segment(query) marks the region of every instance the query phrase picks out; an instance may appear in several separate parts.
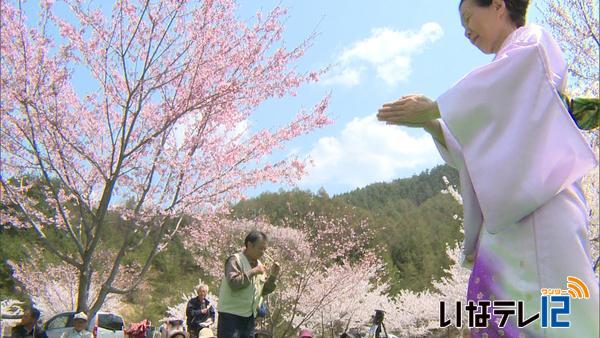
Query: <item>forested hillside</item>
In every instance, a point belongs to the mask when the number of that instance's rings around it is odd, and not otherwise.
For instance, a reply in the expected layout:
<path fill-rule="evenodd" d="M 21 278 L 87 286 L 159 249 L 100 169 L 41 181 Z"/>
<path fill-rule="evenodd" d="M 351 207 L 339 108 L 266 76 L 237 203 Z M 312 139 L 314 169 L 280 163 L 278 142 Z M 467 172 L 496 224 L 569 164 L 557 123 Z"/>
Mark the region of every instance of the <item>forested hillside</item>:
<path fill-rule="evenodd" d="M 240 218 L 251 218 L 264 217 L 273 224 L 279 224 L 284 218 L 303 219 L 306 214 L 313 213 L 332 218 L 343 216 L 352 219 L 352 224 L 357 224 L 366 218 L 377 239 L 374 244 L 379 248 L 383 259 L 387 262 L 388 272 L 393 293 L 403 289 L 422 290 L 430 286 L 431 279 L 440 277 L 443 270 L 449 264 L 445 252 L 445 245 L 460 240 L 459 221 L 454 219 L 454 215 L 461 215 L 461 207 L 450 195 L 440 193 L 447 187 L 442 177 L 446 177 L 451 184 L 456 185 L 458 181 L 457 171 L 448 166 L 439 166 L 409 178 L 400 179 L 387 183 L 377 183 L 346 193 L 331 197 L 323 190 L 315 194 L 299 190 L 265 193 L 255 198 L 241 202 L 234 206 L 233 216 Z"/>
<path fill-rule="evenodd" d="M 439 278 L 449 262 L 446 256 L 446 244 L 460 240 L 459 223 L 453 215 L 460 215 L 460 205 L 450 196 L 441 192 L 446 186 L 442 177 L 446 176 L 451 183 L 457 184 L 457 172 L 448 166 L 440 166 L 414 176 L 385 183 L 378 183 L 336 196 L 330 196 L 322 189 L 315 193 L 299 190 L 265 193 L 232 206 L 232 218 L 265 220 L 276 226 L 286 225 L 292 227 L 299 222 L 311 219 L 307 215 L 322 217 L 329 219 L 345 219 L 350 227 L 358 227 L 366 221 L 368 228 L 374 235 L 368 246 L 376 250 L 386 264 L 386 270 L 381 276 L 393 287 L 390 291 L 392 295 L 402 289 L 422 290 L 430 287 L 432 278 Z M 128 314 L 131 320 L 146 318 L 157 319 L 162 317 L 167 306 L 179 300 L 182 292 L 189 292 L 199 278 L 207 279 L 205 268 L 194 259 L 181 243 L 183 233 L 179 233 L 165 251 L 156 256 L 148 279 L 141 289 L 126 298 L 131 310 Z M 0 233 L 2 264 L 0 271 L 0 291 L 2 298 L 27 297 L 18 292 L 6 260 L 27 261 L 32 251 L 38 244 L 33 230 L 17 230 L 2 226 Z M 102 238 L 110 245 L 111 239 L 119 235 L 122 225 L 115 221 L 116 217 L 110 218 Z M 52 255 L 40 250 L 42 261 L 54 262 Z M 146 249 L 142 246 L 139 250 L 141 258 Z M 208 243 L 197 243 L 200 247 Z"/>

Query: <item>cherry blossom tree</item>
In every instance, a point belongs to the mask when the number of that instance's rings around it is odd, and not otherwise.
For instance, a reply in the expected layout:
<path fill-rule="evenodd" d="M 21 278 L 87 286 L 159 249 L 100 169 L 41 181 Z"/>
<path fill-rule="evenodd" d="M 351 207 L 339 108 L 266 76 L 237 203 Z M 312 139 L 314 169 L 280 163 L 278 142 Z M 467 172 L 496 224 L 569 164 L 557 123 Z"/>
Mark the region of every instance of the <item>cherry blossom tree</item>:
<path fill-rule="evenodd" d="M 212 280 L 211 288 L 217 291 L 222 277 L 224 262 L 229 255 L 242 250 L 244 237 L 251 229 L 258 229 L 265 232 L 269 238 L 268 255 L 280 262 L 282 269 L 276 291 L 268 297 L 270 316 L 267 321 L 271 323 L 276 337 L 284 337 L 292 335 L 302 328 L 312 328 L 319 336 L 333 337 L 352 329 L 365 332 L 376 309 L 385 311 L 385 324 L 388 332 L 403 336 L 421 337 L 439 329 L 439 317 L 440 301 L 444 300 L 449 304 L 465 300 L 470 271 L 461 266 L 460 254 L 462 250 L 459 245 L 448 245 L 447 254 L 453 263 L 446 271 L 446 277 L 433 282 L 433 290 L 418 292 L 403 290 L 394 299 L 388 295 L 389 285 L 381 280 L 382 263 L 372 249 L 368 249 L 371 236 L 366 223 L 355 229 L 349 226 L 347 218 L 333 219 L 310 215 L 303 220 L 275 226 L 260 220 L 233 220 L 218 218 L 203 222 L 203 226 L 193 227 L 187 234 L 184 244 L 196 259 L 197 263 Z M 169 308 L 172 315 L 183 313 L 185 303 L 193 294 L 183 296 L 182 303 Z M 457 198 L 461 197 L 453 186 L 444 190 Z M 270 265 L 269 260 L 264 257 L 264 263 Z M 447 317 L 453 315 L 450 308 Z"/>
<path fill-rule="evenodd" d="M 597 1 L 591 0 L 545 0 L 537 4 L 543 15 L 543 22 L 552 32 L 567 57 L 571 79 L 570 90 L 576 95 L 584 95 L 597 97 L 599 93 L 598 70 L 600 39 L 599 11 Z"/>
<path fill-rule="evenodd" d="M 293 95 L 300 85 L 317 80 L 322 71 L 298 72 L 297 63 L 311 43 L 314 34 L 294 48 L 287 48 L 282 40 L 284 9 L 279 7 L 244 22 L 235 17 L 236 3 L 232 0 L 187 1 L 183 0 L 117 0 L 110 9 L 104 3 L 78 0 L 40 1 L 40 13 L 27 13 L 21 1 L 0 0 L 1 78 L 1 204 L 13 206 L 2 214 L 3 221 L 15 227 L 34 229 L 45 248 L 77 271 L 77 309 L 93 314 L 99 310 L 109 294 L 126 294 L 141 283 L 155 256 L 178 230 L 197 224 L 184 222 L 184 214 L 199 218 L 227 209 L 228 203 L 241 197 L 246 189 L 265 182 L 294 182 L 303 174 L 305 163 L 293 157 L 267 161 L 267 156 L 290 140 L 331 122 L 325 114 L 328 96 L 310 109 L 303 109 L 286 124 L 272 129 L 252 130 L 251 119 L 255 108 L 267 99 Z M 94 302 L 89 303 L 95 254 L 105 243 L 101 240 L 110 214 L 116 214 L 120 235 L 109 238 L 120 245 Z M 125 288 L 116 287 L 115 282 L 129 254 L 144 243 L 151 247 L 133 281 Z M 41 198 L 32 198 L 32 190 L 41 184 Z M 58 242 L 51 232 L 64 234 Z M 40 199 L 47 205 L 40 210 Z"/>
<path fill-rule="evenodd" d="M 352 328 L 360 330 L 371 325 L 370 319 L 376 309 L 385 311 L 384 323 L 388 332 L 401 336 L 420 337 L 429 335 L 439 329 L 440 300 L 452 305 L 458 301 L 465 302 L 470 270 L 461 266 L 460 255 L 462 250 L 459 245 L 448 246 L 447 253 L 453 263 L 446 271 L 447 275 L 438 281 L 433 281 L 433 289 L 420 292 L 403 290 L 393 299 L 387 293 L 389 286 L 385 283 L 379 284 L 373 283 L 377 275 L 377 265 L 365 260 L 358 264 L 337 266 L 311 278 L 310 286 L 303 295 L 296 318 L 296 327 L 312 327 L 323 336 L 336 337 Z M 446 318 L 455 318 L 454 306 L 447 306 Z M 306 320 L 301 314 L 311 311 L 315 313 Z M 463 311 L 463 320 L 465 324 L 468 319 Z"/>
<path fill-rule="evenodd" d="M 384 283 L 377 285 L 372 282 L 378 278 L 378 273 L 382 266 L 375 257 L 369 257 L 353 265 L 346 262 L 320 271 L 306 279 L 306 288 L 299 294 L 300 298 L 296 305 L 292 323 L 294 328 L 311 327 L 323 337 L 336 337 L 352 328 L 357 328 L 367 326 L 375 310 L 380 309 L 395 313 L 399 310 L 396 306 L 396 302 L 389 298 L 387 294 L 389 286 Z M 396 329 L 395 325 L 389 329 Z"/>
<path fill-rule="evenodd" d="M 600 194 L 600 175 L 598 170 L 594 170 L 582 180 L 583 189 L 590 209 L 589 218 L 590 225 L 589 230 L 589 237 L 591 244 L 591 252 L 594 269 L 597 279 L 600 275 Z M 598 134 L 595 134 L 594 149 L 598 158 L 600 151 L 600 143 L 598 138 Z"/>
<path fill-rule="evenodd" d="M 76 311 L 79 282 L 78 284 L 78 272 L 77 268 L 64 262 L 56 264 L 42 262 L 42 255 L 38 252 L 32 252 L 30 260 L 19 262 L 7 261 L 13 272 L 13 277 L 17 283 L 19 289 L 30 298 L 32 304 L 41 311 L 43 318 L 47 319 L 52 314 L 69 311 Z M 99 292 L 104 278 L 102 269 L 97 269 L 92 274 L 90 289 L 88 295 L 88 302 L 93 303 L 95 297 L 99 297 Z M 111 294 L 106 297 L 101 308 L 103 310 L 118 311 L 122 306 L 122 296 L 117 294 Z M 114 284 L 123 287 L 131 281 L 126 278 L 127 274 L 122 274 L 123 278 L 116 279 Z M 127 270 L 136 270 L 140 267 L 127 267 Z"/>
<path fill-rule="evenodd" d="M 218 288 L 223 274 L 224 262 L 228 256 L 243 249 L 244 236 L 252 229 L 258 229 L 265 232 L 269 239 L 268 255 L 279 262 L 282 268 L 276 293 L 269 295 L 270 321 L 277 337 L 285 337 L 295 333 L 299 328 L 315 322 L 320 315 L 325 314 L 332 316 L 335 312 L 326 312 L 326 308 L 334 308 L 337 301 L 348 298 L 350 294 L 358 293 L 361 286 L 369 285 L 371 278 L 375 279 L 382 268 L 380 261 L 368 247 L 373 237 L 365 221 L 354 227 L 349 226 L 349 218 L 330 219 L 316 215 L 309 215 L 299 221 L 287 221 L 281 226 L 275 226 L 260 220 L 238 220 L 214 219 L 210 222 L 205 220 L 202 227 L 193 227 L 187 234 L 184 244 L 196 258 L 198 264 L 216 282 L 213 286 Z M 349 313 L 339 318 L 350 320 L 355 318 Z M 267 266 L 273 264 L 265 257 L 264 262 Z"/>
<path fill-rule="evenodd" d="M 318 253 L 325 252 L 325 262 L 337 262 L 331 266 L 314 260 L 309 263 L 321 268 L 311 270 L 310 266 L 303 266 L 291 281 L 282 276 L 283 290 L 275 295 L 282 304 L 289 304 L 281 310 L 293 333 L 301 327 L 310 327 L 324 336 L 336 337 L 352 328 L 358 330 L 370 326 L 371 317 L 376 309 L 383 310 L 385 314 L 385 323 L 387 331 L 398 335 L 415 337 L 426 336 L 439 329 L 440 301 L 445 301 L 449 304 L 465 300 L 470 270 L 463 267 L 461 256 L 462 249 L 459 244 L 449 243 L 446 252 L 452 263 L 446 271 L 446 276 L 439 280 L 434 280 L 432 290 L 417 292 L 402 290 L 394 299 L 388 295 L 389 285 L 381 280 L 382 263 L 368 244 L 371 234 L 359 226 L 354 235 L 344 235 L 349 227 L 347 223 L 348 219 L 337 219 L 329 220 L 321 218 L 314 219 L 308 218 L 300 228 L 307 234 L 312 230 L 311 235 L 304 235 L 310 247 L 301 249 L 311 251 L 311 257 L 319 257 Z M 456 188 L 445 179 L 447 187 L 443 192 L 451 195 L 461 205 L 462 199 Z M 358 260 L 352 261 L 346 260 L 357 250 L 363 253 Z M 275 334 L 282 337 L 290 331 L 279 331 Z M 462 222 L 459 216 L 455 215 L 455 221 Z M 368 224 L 362 224 L 366 229 Z"/>
<path fill-rule="evenodd" d="M 283 263 L 300 261 L 304 259 L 310 248 L 304 238 L 306 234 L 299 230 L 287 227 L 274 226 L 261 220 L 232 220 L 219 217 L 204 218 L 201 225 L 190 228 L 182 240 L 185 247 L 191 252 L 197 263 L 211 279 L 220 282 L 223 275 L 223 270 L 226 259 L 232 254 L 242 251 L 244 238 L 249 231 L 259 229 L 268 235 L 270 256 L 275 257 Z M 266 258 L 264 263 L 271 263 Z"/>
<path fill-rule="evenodd" d="M 448 246 L 446 252 L 448 256 L 453 263 L 449 268 L 445 270 L 446 275 L 439 280 L 433 281 L 433 287 L 437 296 L 437 300 L 446 302 L 446 313 L 447 318 L 456 318 L 456 308 L 454 305 L 459 301 L 463 304 L 465 304 L 467 297 L 468 282 L 472 271 L 462 265 L 462 247 L 458 243 L 453 246 Z M 466 311 L 462 311 L 462 327 L 467 327 L 468 319 L 468 315 Z"/>
<path fill-rule="evenodd" d="M 432 290 L 417 292 L 403 290 L 394 299 L 388 295 L 389 285 L 382 281 L 382 263 L 375 253 L 383 248 L 372 249 L 373 235 L 366 222 L 353 222 L 352 216 L 331 218 L 309 213 L 305 216 L 286 219 L 276 226 L 260 219 L 250 220 L 234 220 L 217 217 L 203 220 L 201 226 L 192 227 L 186 234 L 184 245 L 192 254 L 198 264 L 213 282 L 211 287 L 218 289 L 223 273 L 224 263 L 228 256 L 243 249 L 243 238 L 250 230 L 257 229 L 265 232 L 269 239 L 268 254 L 283 266 L 275 293 L 268 296 L 271 323 L 276 337 L 286 337 L 295 334 L 301 328 L 312 328 L 319 336 L 333 337 L 350 330 L 365 332 L 370 326 L 371 317 L 376 309 L 385 311 L 385 324 L 388 332 L 402 336 L 421 337 L 440 330 L 439 325 L 440 300 L 450 304 L 465 300 L 470 271 L 462 266 L 460 254 L 462 250 L 458 244 L 449 243 L 446 252 L 452 263 L 441 280 L 434 281 Z M 456 188 L 445 179 L 447 187 L 443 192 L 451 195 L 461 205 L 462 199 Z M 185 304 L 181 302 L 176 309 L 173 313 L 181 313 Z M 453 307 L 449 306 L 448 317 L 453 315 Z M 265 257 L 262 262 L 269 265 L 270 261 Z M 459 216 L 455 215 L 456 222 L 462 222 Z M 192 295 L 186 295 L 183 300 L 189 299 Z"/>

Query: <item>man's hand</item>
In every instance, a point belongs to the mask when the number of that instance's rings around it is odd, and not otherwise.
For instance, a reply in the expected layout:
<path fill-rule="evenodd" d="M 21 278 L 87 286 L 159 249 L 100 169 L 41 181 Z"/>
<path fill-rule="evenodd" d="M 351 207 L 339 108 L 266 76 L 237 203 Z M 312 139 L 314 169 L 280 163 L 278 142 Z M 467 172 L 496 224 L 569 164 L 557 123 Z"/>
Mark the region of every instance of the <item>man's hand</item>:
<path fill-rule="evenodd" d="M 262 264 L 260 264 L 250 270 L 250 275 L 253 276 L 261 274 L 265 274 L 267 271 L 266 267 Z"/>
<path fill-rule="evenodd" d="M 436 102 L 422 95 L 416 94 L 407 95 L 394 102 L 384 104 L 379 110 L 377 116 L 379 120 L 391 124 L 404 125 L 414 127 L 420 126 L 429 121 L 440 117 L 439 110 Z"/>

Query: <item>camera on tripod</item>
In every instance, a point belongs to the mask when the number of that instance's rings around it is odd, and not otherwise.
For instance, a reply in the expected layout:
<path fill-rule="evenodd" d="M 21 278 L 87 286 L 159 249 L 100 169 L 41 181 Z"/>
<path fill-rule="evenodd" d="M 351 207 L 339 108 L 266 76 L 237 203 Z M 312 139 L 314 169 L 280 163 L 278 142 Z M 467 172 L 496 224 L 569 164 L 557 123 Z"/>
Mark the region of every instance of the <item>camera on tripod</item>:
<path fill-rule="evenodd" d="M 373 317 L 373 324 L 378 325 L 383 324 L 384 316 L 384 311 L 382 310 L 375 310 L 375 314 Z"/>
<path fill-rule="evenodd" d="M 375 338 L 388 337 L 387 331 L 383 322 L 384 322 L 384 311 L 382 310 L 375 310 L 375 314 L 372 317 L 373 325 L 375 329 Z M 382 337 L 381 333 L 383 329 L 384 334 Z"/>

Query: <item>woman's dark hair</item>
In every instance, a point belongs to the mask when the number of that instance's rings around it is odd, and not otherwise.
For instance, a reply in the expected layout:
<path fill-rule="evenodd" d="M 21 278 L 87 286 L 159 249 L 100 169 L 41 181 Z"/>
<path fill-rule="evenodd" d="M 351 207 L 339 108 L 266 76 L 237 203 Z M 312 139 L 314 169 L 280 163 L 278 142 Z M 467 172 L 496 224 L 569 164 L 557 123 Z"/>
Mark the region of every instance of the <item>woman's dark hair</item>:
<path fill-rule="evenodd" d="M 267 240 L 267 238 L 266 234 L 261 231 L 256 230 L 252 230 L 246 237 L 244 241 L 244 245 L 247 247 L 249 243 L 256 244 L 257 241 L 262 240 Z"/>
<path fill-rule="evenodd" d="M 525 25 L 527 9 L 529 4 L 529 0 L 504 0 L 505 5 L 509 13 L 509 15 L 513 23 L 518 27 L 524 26 Z M 492 4 L 492 0 L 473 0 L 478 6 L 483 7 L 487 7 Z M 459 8 L 463 4 L 464 0 L 460 0 Z"/>

